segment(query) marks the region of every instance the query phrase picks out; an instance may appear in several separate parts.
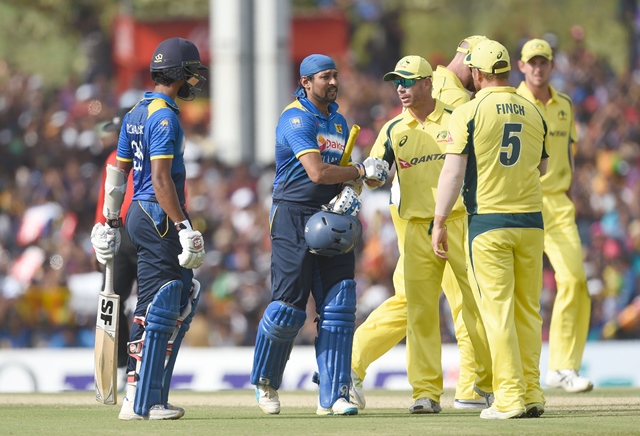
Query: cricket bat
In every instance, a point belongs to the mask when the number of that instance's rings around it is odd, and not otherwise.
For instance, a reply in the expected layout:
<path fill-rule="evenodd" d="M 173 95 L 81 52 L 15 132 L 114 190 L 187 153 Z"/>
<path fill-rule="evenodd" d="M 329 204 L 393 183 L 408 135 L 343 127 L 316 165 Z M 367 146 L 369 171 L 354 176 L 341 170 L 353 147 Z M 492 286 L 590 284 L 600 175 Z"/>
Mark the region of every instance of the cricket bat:
<path fill-rule="evenodd" d="M 101 403 L 109 405 L 117 405 L 117 350 L 120 296 L 114 293 L 113 286 L 113 259 L 106 262 L 104 290 L 99 293 L 96 327 L 94 358 L 95 362 L 95 378 L 96 400 Z"/>
<path fill-rule="evenodd" d="M 347 166 L 350 158 L 357 138 L 360 131 L 360 125 L 354 124 L 350 131 L 349 138 L 346 145 L 342 156 L 340 162 L 340 166 Z"/>

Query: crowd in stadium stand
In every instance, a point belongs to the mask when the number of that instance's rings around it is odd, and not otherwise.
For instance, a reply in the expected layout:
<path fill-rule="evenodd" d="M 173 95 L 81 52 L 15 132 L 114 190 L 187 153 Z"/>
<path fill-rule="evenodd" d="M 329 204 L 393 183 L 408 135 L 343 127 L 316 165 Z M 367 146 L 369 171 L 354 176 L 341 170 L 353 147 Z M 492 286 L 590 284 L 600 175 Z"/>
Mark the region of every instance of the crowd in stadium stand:
<path fill-rule="evenodd" d="M 102 124 L 111 118 L 119 104 L 108 81 L 96 79 L 89 83 L 72 82 L 52 93 L 44 90 L 39 76 L 27 76 L 0 63 L 0 308 L 0 348 L 47 347 L 93 347 L 95 307 L 90 306 L 103 281 L 96 268 L 89 237 L 94 218 L 101 166 L 118 138 L 102 131 Z M 593 307 L 589 340 L 640 338 L 640 70 L 617 77 L 606 62 L 585 48 L 583 39 L 577 38 L 557 53 L 553 84 L 574 99 L 579 136 L 573 192 Z M 202 231 L 206 241 L 207 259 L 197 274 L 205 292 L 186 342 L 193 346 L 252 346 L 262 312 L 270 300 L 268 212 L 274 170 L 247 164 L 229 168 L 200 152 L 208 140 L 206 116 L 184 121 L 188 144 L 188 207 L 196 228 Z M 364 224 L 364 237 L 357 249 L 358 322 L 393 292 L 391 279 L 397 256 L 396 238 L 388 213 L 388 189 L 363 193 L 363 209 L 359 216 Z M 349 122 L 363 127 L 353 158 L 365 155 L 383 123 L 400 111 L 392 86 L 381 86 L 381 72 L 395 63 L 395 58 L 370 60 L 379 68 L 356 68 L 340 59 L 341 89 L 338 101 Z M 554 273 L 546 263 L 542 307 L 546 335 L 555 293 Z M 442 342 L 455 342 L 446 302 L 442 299 Z M 309 319 L 297 341 L 312 345 L 315 332 L 311 305 Z M 517 85 L 519 78 L 515 71 L 511 80 Z"/>

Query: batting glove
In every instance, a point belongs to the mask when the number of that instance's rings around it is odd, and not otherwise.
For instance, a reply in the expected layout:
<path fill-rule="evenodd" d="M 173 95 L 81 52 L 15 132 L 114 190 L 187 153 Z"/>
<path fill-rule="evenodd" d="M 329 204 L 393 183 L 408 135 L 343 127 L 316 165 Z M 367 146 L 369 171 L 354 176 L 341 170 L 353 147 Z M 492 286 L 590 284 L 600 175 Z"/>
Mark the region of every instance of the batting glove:
<path fill-rule="evenodd" d="M 377 158 L 372 157 L 368 157 L 362 164 L 364 167 L 364 179 L 379 182 L 384 185 L 388 176 L 389 170 L 389 165 L 385 160 Z"/>
<path fill-rule="evenodd" d="M 121 237 L 118 228 L 112 228 L 105 224 L 96 223 L 93 228 L 91 234 L 91 242 L 93 246 L 97 260 L 104 265 L 108 261 L 113 259 L 117 253 L 119 249 L 121 241 Z"/>
<path fill-rule="evenodd" d="M 328 210 L 336 213 L 355 216 L 359 211 L 361 207 L 361 201 L 355 190 L 349 186 L 345 186 L 341 192 L 328 203 Z"/>
<path fill-rule="evenodd" d="M 204 243 L 202 235 L 199 231 L 193 230 L 188 220 L 178 223 L 182 228 L 179 232 L 179 238 L 182 248 L 182 252 L 178 257 L 180 265 L 186 268 L 193 269 L 197 269 L 203 264 L 205 257 Z"/>

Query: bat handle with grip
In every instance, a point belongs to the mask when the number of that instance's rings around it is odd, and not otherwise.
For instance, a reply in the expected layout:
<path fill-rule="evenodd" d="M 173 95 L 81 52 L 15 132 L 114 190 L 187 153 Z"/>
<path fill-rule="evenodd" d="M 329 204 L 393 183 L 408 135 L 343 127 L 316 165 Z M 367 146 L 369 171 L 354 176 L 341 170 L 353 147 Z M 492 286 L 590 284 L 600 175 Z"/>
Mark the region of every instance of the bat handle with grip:
<path fill-rule="evenodd" d="M 114 293 L 113 288 L 113 267 L 114 259 L 112 258 L 107 260 L 105 264 L 105 279 L 104 292 L 111 294 Z M 114 238 L 111 236 L 107 236 L 109 243 L 113 243 L 112 242 Z"/>
<path fill-rule="evenodd" d="M 360 131 L 360 125 L 355 124 L 351 127 L 349 138 L 346 145 L 342 156 L 340 162 L 340 166 L 348 166 L 349 162 L 355 143 Z"/>
<path fill-rule="evenodd" d="M 105 267 L 105 280 L 104 291 L 109 294 L 113 294 L 113 259 L 111 259 L 106 262 Z"/>

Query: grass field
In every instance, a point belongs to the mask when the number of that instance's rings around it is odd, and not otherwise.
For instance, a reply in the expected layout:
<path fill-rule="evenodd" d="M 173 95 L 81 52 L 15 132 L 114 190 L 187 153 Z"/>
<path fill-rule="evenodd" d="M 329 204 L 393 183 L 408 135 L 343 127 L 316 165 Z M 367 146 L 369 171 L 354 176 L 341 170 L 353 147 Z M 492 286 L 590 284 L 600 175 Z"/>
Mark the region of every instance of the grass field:
<path fill-rule="evenodd" d="M 104 406 L 95 401 L 92 392 L 51 394 L 0 394 L 0 435 L 86 435 L 91 434 L 124 436 L 129 434 L 178 435 L 335 435 L 471 435 L 631 435 L 640 433 L 640 388 L 602 388 L 586 394 L 566 394 L 558 390 L 546 390 L 547 399 L 546 412 L 541 418 L 500 421 L 480 420 L 478 411 L 460 411 L 452 408 L 453 393 L 448 390 L 442 398 L 443 412 L 437 415 L 410 415 L 407 408 L 412 404 L 410 391 L 367 391 L 367 408 L 357 416 L 343 417 L 321 417 L 315 415 L 316 394 L 308 391 L 281 391 L 282 413 L 273 417 L 263 414 L 255 403 L 253 392 L 248 390 L 208 393 L 177 391 L 171 394 L 170 402 L 186 408 L 186 416 L 179 421 L 121 421 L 117 419 L 119 406 Z"/>

